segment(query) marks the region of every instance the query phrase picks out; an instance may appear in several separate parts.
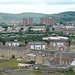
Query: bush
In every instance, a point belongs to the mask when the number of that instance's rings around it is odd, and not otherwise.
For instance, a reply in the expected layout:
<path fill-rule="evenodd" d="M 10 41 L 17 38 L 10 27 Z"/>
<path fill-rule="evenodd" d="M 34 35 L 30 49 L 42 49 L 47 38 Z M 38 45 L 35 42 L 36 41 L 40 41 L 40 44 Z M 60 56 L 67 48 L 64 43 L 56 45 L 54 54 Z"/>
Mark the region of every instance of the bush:
<path fill-rule="evenodd" d="M 15 55 L 12 55 L 12 58 L 15 58 Z"/>
<path fill-rule="evenodd" d="M 4 57 L 4 55 L 1 56 Z"/>

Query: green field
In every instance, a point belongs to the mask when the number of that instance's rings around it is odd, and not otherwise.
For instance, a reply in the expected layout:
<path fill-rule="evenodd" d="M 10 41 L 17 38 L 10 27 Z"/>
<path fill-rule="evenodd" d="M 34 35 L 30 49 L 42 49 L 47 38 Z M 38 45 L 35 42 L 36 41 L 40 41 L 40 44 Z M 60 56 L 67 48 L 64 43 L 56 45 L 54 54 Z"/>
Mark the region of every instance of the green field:
<path fill-rule="evenodd" d="M 14 67 L 18 67 L 18 63 L 21 62 L 25 62 L 23 61 L 19 61 L 11 59 L 10 60 L 6 59 L 1 59 L 0 62 L 0 69 L 4 69 L 9 67 L 13 68 L 12 67 L 16 68 Z"/>

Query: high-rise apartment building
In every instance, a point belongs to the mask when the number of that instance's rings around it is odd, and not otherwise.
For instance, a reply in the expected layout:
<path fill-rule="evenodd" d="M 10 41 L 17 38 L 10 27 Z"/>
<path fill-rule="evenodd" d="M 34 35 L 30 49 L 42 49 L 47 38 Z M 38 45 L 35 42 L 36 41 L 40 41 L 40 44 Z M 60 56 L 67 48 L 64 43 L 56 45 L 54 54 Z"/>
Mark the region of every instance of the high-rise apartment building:
<path fill-rule="evenodd" d="M 33 18 L 29 18 L 29 25 L 33 25 Z"/>
<path fill-rule="evenodd" d="M 52 18 L 51 25 L 55 25 L 55 18 Z"/>
<path fill-rule="evenodd" d="M 40 24 L 44 24 L 44 18 L 40 18 Z"/>
<path fill-rule="evenodd" d="M 24 18 L 23 19 L 23 23 L 24 27 L 26 25 L 28 25 L 28 19 Z"/>
<path fill-rule="evenodd" d="M 55 25 L 55 18 L 45 18 L 45 24 L 46 26 Z"/>
<path fill-rule="evenodd" d="M 45 18 L 45 25 L 48 26 L 49 26 L 49 18 Z"/>

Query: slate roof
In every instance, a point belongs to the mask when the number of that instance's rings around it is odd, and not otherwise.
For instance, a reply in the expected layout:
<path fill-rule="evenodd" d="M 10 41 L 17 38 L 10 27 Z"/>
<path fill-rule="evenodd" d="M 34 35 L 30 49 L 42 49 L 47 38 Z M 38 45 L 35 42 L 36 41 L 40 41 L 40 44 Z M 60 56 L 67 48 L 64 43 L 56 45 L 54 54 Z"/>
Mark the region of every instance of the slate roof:
<path fill-rule="evenodd" d="M 61 58 L 75 58 L 75 52 L 71 53 L 62 52 L 61 54 Z M 60 57 L 60 52 L 58 52 L 57 54 L 56 52 L 56 57 Z"/>
<path fill-rule="evenodd" d="M 20 41 L 7 41 L 7 43 L 20 43 Z"/>
<path fill-rule="evenodd" d="M 52 60 L 48 60 L 48 63 L 49 61 L 51 65 L 57 64 L 57 61 L 53 59 Z"/>
<path fill-rule="evenodd" d="M 37 55 L 35 54 L 39 53 L 43 56 L 45 56 L 49 54 L 50 55 L 54 55 L 55 53 L 55 51 L 47 52 L 37 51 L 33 51 L 30 53 Z"/>
<path fill-rule="evenodd" d="M 5 46 L 0 46 L 0 49 L 7 49 L 12 50 L 10 49 L 15 50 L 27 50 L 27 48 L 23 47 L 15 47 L 9 46 L 11 47 Z"/>
<path fill-rule="evenodd" d="M 32 43 L 31 41 L 29 45 L 34 44 L 44 44 L 43 41 L 32 41 Z"/>

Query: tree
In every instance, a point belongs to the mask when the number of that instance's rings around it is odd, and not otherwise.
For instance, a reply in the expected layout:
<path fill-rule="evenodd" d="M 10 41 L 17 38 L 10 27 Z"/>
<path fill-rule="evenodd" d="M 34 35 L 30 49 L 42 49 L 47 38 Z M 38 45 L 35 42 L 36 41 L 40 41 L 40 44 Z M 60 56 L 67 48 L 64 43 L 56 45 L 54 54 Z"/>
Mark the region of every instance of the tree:
<path fill-rule="evenodd" d="M 46 31 L 49 31 L 49 27 L 48 28 L 47 26 Z"/>
<path fill-rule="evenodd" d="M 54 28 L 51 29 L 54 31 Z"/>
<path fill-rule="evenodd" d="M 4 55 L 1 56 L 4 57 Z"/>
<path fill-rule="evenodd" d="M 71 40 L 69 38 L 67 42 L 69 43 L 69 47 L 70 46 Z"/>
<path fill-rule="evenodd" d="M 15 58 L 15 55 L 12 55 L 12 58 Z"/>
<path fill-rule="evenodd" d="M 25 45 L 21 44 L 17 47 L 25 47 L 23 46 Z"/>
<path fill-rule="evenodd" d="M 22 58 L 22 56 L 19 57 Z"/>
<path fill-rule="evenodd" d="M 63 24 L 62 20 L 60 23 L 61 24 Z"/>
<path fill-rule="evenodd" d="M 28 29 L 28 33 L 29 32 L 33 31 L 30 29 L 33 27 L 29 27 Z"/>

